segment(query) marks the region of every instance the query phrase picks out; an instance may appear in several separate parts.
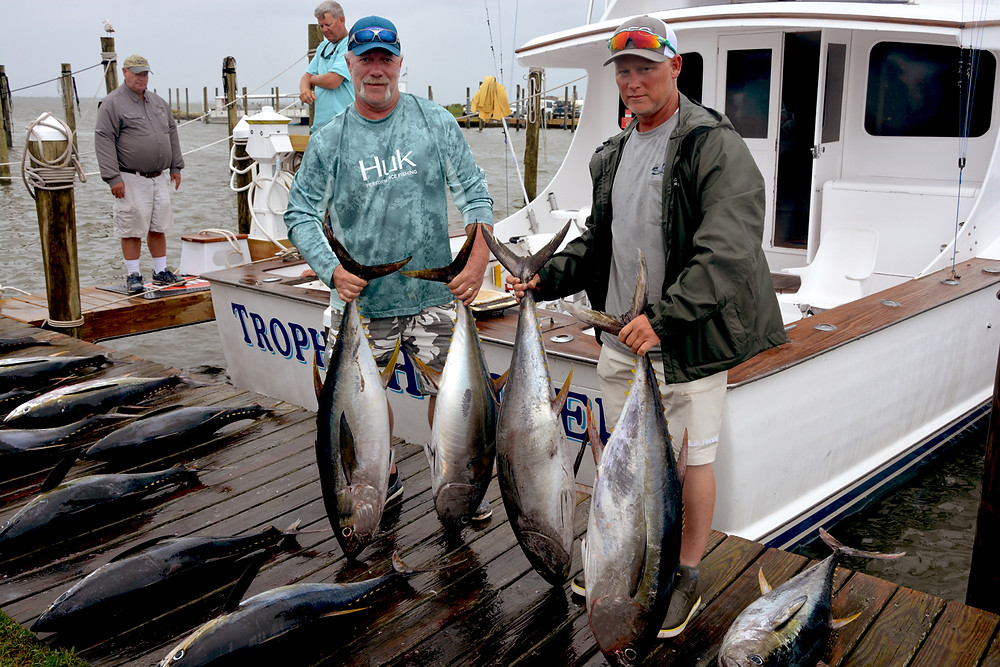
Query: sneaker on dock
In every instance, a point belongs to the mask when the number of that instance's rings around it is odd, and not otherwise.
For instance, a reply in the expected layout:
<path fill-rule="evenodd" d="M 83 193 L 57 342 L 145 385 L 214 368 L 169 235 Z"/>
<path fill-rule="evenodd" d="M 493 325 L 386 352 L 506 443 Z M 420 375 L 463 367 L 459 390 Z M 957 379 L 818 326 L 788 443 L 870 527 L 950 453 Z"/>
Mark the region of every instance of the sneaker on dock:
<path fill-rule="evenodd" d="M 661 629 L 658 633 L 658 638 L 663 639 L 671 638 L 681 634 L 688 624 L 698 611 L 701 603 L 701 596 L 697 594 L 699 572 L 698 568 L 679 565 L 676 576 L 674 589 L 669 604 L 667 614 Z"/>
<path fill-rule="evenodd" d="M 171 285 L 182 282 L 180 278 L 168 269 L 165 268 L 163 271 L 153 273 L 152 280 L 154 285 L 163 286 Z"/>
<path fill-rule="evenodd" d="M 403 487 L 397 470 L 390 474 L 385 505 L 387 506 L 391 503 L 401 498 L 403 491 Z"/>
<path fill-rule="evenodd" d="M 126 290 L 128 294 L 138 294 L 144 292 L 144 279 L 140 273 L 130 273 L 126 279 Z"/>

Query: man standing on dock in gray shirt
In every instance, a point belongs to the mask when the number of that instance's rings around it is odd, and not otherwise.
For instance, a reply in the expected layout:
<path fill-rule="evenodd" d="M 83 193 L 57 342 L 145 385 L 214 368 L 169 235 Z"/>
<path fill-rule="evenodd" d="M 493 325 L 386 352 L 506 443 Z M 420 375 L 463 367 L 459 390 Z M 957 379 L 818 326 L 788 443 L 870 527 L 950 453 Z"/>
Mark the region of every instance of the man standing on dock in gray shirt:
<path fill-rule="evenodd" d="M 153 260 L 153 284 L 158 285 L 171 285 L 181 280 L 166 267 L 166 232 L 170 230 L 173 222 L 167 175 L 178 190 L 181 180 L 180 171 L 185 166 L 179 143 L 176 123 L 166 100 L 147 90 L 150 68 L 147 59 L 138 55 L 130 55 L 123 63 L 124 84 L 106 96 L 99 107 L 95 133 L 95 145 L 102 179 L 109 184 L 114 197 L 113 224 L 115 235 L 120 238 L 127 271 L 126 289 L 129 294 L 141 293 L 145 286 L 140 270 L 141 241 L 144 235 Z"/>

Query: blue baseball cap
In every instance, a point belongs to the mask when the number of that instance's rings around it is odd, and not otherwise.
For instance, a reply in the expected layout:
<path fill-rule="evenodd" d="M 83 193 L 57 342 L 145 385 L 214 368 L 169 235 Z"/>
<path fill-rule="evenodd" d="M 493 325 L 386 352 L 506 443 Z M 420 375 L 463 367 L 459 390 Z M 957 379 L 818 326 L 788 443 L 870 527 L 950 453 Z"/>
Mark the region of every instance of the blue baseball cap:
<path fill-rule="evenodd" d="M 353 25 L 349 33 L 348 50 L 356 55 L 360 55 L 374 49 L 383 49 L 397 56 L 401 55 L 400 44 L 397 30 L 393 23 L 387 19 L 376 16 L 369 16 L 360 19 Z"/>

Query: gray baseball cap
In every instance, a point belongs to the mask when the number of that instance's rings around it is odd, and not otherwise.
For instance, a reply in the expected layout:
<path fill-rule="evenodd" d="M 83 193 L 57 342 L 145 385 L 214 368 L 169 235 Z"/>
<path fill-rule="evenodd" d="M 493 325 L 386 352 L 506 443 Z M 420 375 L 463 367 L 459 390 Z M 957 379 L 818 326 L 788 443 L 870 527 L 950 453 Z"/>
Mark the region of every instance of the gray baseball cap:
<path fill-rule="evenodd" d="M 147 58 L 134 54 L 125 58 L 123 62 L 123 68 L 129 69 L 134 73 L 152 72 L 151 71 Z"/>
<path fill-rule="evenodd" d="M 673 30 L 661 20 L 648 16 L 640 16 L 625 21 L 615 31 L 608 43 L 608 47 L 612 55 L 604 62 L 605 66 L 622 56 L 635 55 L 657 63 L 671 59 L 678 53 L 677 38 Z"/>

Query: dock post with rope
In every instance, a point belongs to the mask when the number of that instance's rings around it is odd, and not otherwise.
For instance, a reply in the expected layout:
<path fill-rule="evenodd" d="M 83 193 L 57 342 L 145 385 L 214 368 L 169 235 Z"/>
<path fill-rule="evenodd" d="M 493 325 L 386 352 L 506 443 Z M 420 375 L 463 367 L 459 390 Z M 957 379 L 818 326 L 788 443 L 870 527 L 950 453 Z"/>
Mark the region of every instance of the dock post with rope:
<path fill-rule="evenodd" d="M 529 71 L 528 79 L 526 128 L 524 161 L 525 167 L 525 189 L 528 202 L 533 201 L 537 194 L 537 176 L 539 129 L 545 114 L 541 100 L 542 80 L 542 68 L 532 67 Z"/>
<path fill-rule="evenodd" d="M 117 56 L 115 52 L 115 41 L 113 37 L 101 37 L 102 63 L 105 73 L 105 85 L 106 93 L 109 94 L 118 87 L 117 60 Z"/>
<path fill-rule="evenodd" d="M 29 125 L 26 143 L 27 151 L 22 169 L 26 184 L 36 203 L 46 283 L 48 310 L 47 326 L 78 338 L 82 335 L 83 318 L 81 309 L 73 183 L 77 173 L 85 180 L 76 157 L 76 150 L 70 142 L 71 131 L 67 125 L 46 113 Z"/>
<path fill-rule="evenodd" d="M 241 171 L 235 175 L 234 186 L 237 193 L 237 228 L 239 233 L 249 233 L 251 221 L 249 202 L 246 192 L 252 178 L 248 171 L 242 171 L 251 165 L 246 149 L 245 144 L 235 143 L 230 139 L 230 147 L 234 154 L 234 163 Z M 238 122 L 236 104 L 237 85 L 236 74 L 236 62 L 235 57 L 225 57 L 222 69 L 226 103 L 228 112 L 228 126 L 230 138 Z"/>

